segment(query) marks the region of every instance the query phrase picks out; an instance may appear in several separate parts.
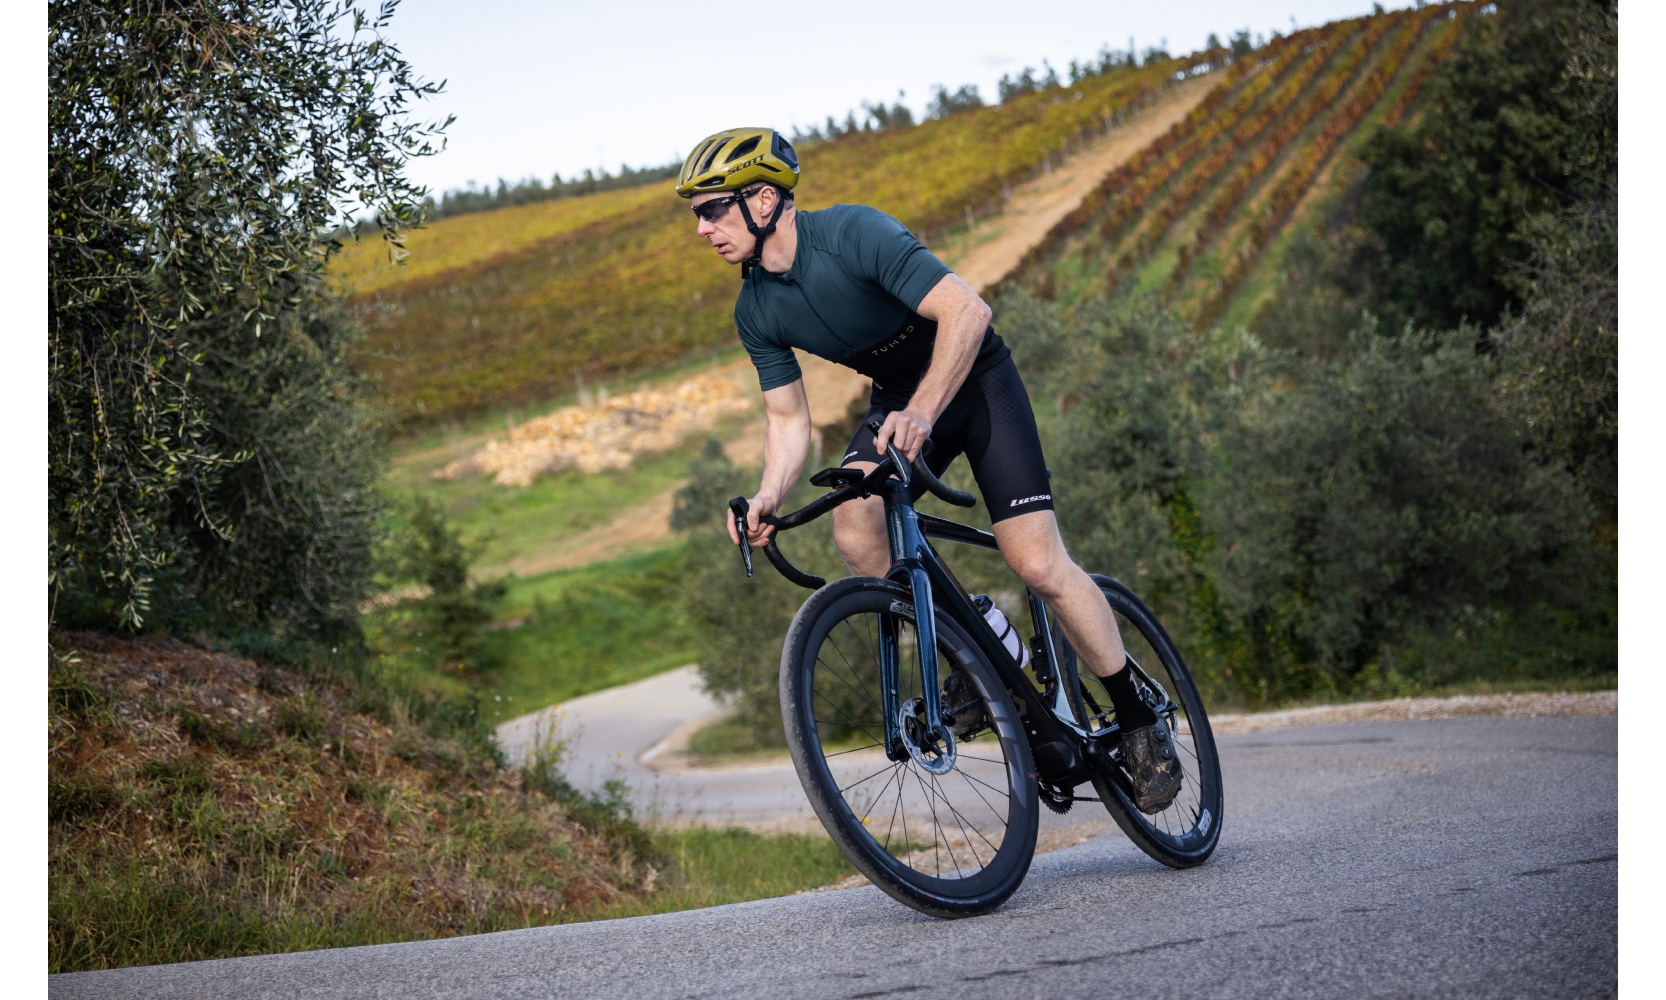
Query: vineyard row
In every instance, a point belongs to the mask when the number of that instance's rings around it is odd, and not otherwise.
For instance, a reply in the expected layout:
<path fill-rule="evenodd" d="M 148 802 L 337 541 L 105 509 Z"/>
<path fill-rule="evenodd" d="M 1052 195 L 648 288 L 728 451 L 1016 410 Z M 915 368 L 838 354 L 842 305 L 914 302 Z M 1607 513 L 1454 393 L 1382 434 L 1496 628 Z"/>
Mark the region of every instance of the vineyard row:
<path fill-rule="evenodd" d="M 1382 97 L 1420 32 L 1408 32 L 1409 37 L 1396 58 L 1383 58 L 1342 109 L 1330 116 L 1315 139 L 1302 148 L 1251 224 L 1243 248 L 1231 258 L 1211 293 L 1206 296 L 1194 324 L 1203 330 L 1216 320 L 1243 284 L 1260 255 L 1313 182 L 1326 161 L 1342 140 L 1352 133 Z M 1425 61 L 1436 62 L 1443 58 L 1459 34 L 1455 24 Z M 1425 10 L 1421 27 L 1450 11 L 1436 8 Z M 1426 74 L 1419 74 L 1412 81 L 1420 84 Z"/>
<path fill-rule="evenodd" d="M 1264 65 L 1274 76 L 1309 47 L 1332 32 L 1349 30 L 1357 22 L 1339 22 L 1292 34 L 1256 57 L 1237 60 L 1227 70 L 1223 78 L 1188 115 L 1130 160 L 1110 173 L 1086 195 L 1081 203 L 1052 227 L 1008 275 L 1006 280 L 1013 280 L 1055 250 L 1071 235 L 1088 223 L 1112 200 L 1178 147 L 1186 146 L 1200 128 L 1213 127 L 1219 118 L 1215 113 L 1247 76 Z"/>
<path fill-rule="evenodd" d="M 1282 120 L 1279 126 L 1260 147 L 1250 152 L 1222 181 L 1209 202 L 1199 226 L 1191 239 L 1180 247 L 1177 262 L 1168 279 L 1170 289 L 1178 287 L 1188 274 L 1195 259 L 1239 208 L 1251 189 L 1307 127 L 1329 108 L 1357 72 L 1368 52 L 1386 32 L 1386 22 L 1350 50 L 1332 74 L 1310 93 L 1296 110 Z M 1419 36 L 1425 20 L 1402 25 L 1377 67 L 1396 67 Z"/>
<path fill-rule="evenodd" d="M 1245 148 L 1275 121 L 1280 124 L 1257 149 L 1282 148 L 1334 98 L 1336 92 L 1347 81 L 1387 27 L 1386 19 L 1378 18 L 1356 37 L 1334 66 L 1330 56 L 1344 39 L 1333 38 L 1256 112 L 1244 118 L 1222 142 L 1148 213 L 1140 230 L 1106 277 L 1106 288 L 1112 290 L 1161 239 L 1198 196 L 1215 183 L 1220 173 L 1241 156 Z M 1310 89 L 1312 82 L 1327 69 L 1325 80 L 1317 89 Z M 1305 94 L 1306 98 L 1292 115 L 1291 106 Z"/>

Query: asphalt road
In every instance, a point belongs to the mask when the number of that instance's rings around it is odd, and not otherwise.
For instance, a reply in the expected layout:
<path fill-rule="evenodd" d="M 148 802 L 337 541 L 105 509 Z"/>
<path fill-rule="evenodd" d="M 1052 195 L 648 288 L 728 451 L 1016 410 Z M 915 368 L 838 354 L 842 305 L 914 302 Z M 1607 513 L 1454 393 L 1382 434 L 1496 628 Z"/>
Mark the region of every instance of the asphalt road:
<path fill-rule="evenodd" d="M 821 826 L 810 805 L 789 757 L 784 751 L 773 757 L 715 767 L 690 768 L 666 752 L 666 738 L 679 731 L 685 736 L 723 714 L 722 706 L 704 693 L 696 666 L 672 670 L 633 684 L 590 694 L 551 708 L 505 721 L 496 732 L 512 765 L 524 763 L 529 749 L 546 741 L 552 726 L 568 742 L 563 764 L 568 778 L 581 790 L 594 791 L 611 777 L 625 780 L 637 817 L 659 825 L 738 825 L 764 832 L 822 832 Z M 1043 811 L 1039 844 L 1044 852 L 1094 836 L 1113 828 L 1104 811 L 1074 810 L 1063 817 Z M 845 779 L 853 779 L 885 761 L 876 753 L 843 756 L 833 769 Z"/>
<path fill-rule="evenodd" d="M 1612 717 L 1504 718 L 1312 726 L 1220 738 L 1228 797 L 1221 848 L 1207 865 L 1181 873 L 1161 868 L 1115 834 L 1037 858 L 1024 888 L 992 916 L 950 923 L 919 916 L 870 888 L 811 894 L 683 913 L 437 941 L 54 977 L 51 997 L 445 998 L 754 996 L 838 998 L 917 997 L 1602 997 L 1616 994 L 1617 876 L 1617 721 Z"/>

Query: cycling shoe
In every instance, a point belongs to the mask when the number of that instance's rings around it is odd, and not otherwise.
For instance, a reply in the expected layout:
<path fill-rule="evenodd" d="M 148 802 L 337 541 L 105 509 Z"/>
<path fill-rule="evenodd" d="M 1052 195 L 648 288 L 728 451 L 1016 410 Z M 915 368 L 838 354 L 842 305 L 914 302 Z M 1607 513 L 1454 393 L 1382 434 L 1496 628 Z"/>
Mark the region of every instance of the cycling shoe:
<path fill-rule="evenodd" d="M 1135 804 L 1144 813 L 1153 814 L 1161 811 L 1173 801 L 1181 789 L 1183 771 L 1175 744 L 1166 724 L 1160 720 L 1155 724 L 1124 732 L 1122 736 L 1123 764 L 1133 787 Z"/>

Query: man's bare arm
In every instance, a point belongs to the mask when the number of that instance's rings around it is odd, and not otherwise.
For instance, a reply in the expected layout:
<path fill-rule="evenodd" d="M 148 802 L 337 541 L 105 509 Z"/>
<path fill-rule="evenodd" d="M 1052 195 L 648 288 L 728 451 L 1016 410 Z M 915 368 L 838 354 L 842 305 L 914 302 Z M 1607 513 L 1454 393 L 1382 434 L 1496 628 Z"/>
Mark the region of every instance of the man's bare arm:
<path fill-rule="evenodd" d="M 961 387 L 973 364 L 992 313 L 981 297 L 956 275 L 951 273 L 943 278 L 921 302 L 916 312 L 939 325 L 929 368 L 906 408 L 888 415 L 877 439 L 880 452 L 890 442 L 911 459 L 917 456 L 937 420 Z"/>
<path fill-rule="evenodd" d="M 764 470 L 758 493 L 751 501 L 748 519 L 748 534 L 753 544 L 761 544 L 774 531 L 772 526 L 758 524 L 759 517 L 775 513 L 800 476 L 808 456 L 811 440 L 811 415 L 803 380 L 799 379 L 790 384 L 764 392 L 766 423 L 763 454 Z M 739 536 L 732 512 L 727 517 L 732 542 L 739 543 Z"/>

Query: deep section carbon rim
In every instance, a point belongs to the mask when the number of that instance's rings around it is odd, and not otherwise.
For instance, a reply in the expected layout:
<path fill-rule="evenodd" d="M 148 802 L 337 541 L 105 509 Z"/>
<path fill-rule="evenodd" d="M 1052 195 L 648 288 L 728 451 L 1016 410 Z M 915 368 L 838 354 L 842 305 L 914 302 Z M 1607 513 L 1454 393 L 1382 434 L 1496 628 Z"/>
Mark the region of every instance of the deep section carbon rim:
<path fill-rule="evenodd" d="M 954 898 L 980 895 L 1007 879 L 1017 862 L 1026 870 L 1035 817 L 1029 795 L 1017 795 L 1026 774 L 1016 722 L 1007 710 L 991 706 L 992 672 L 967 651 L 969 644 L 939 619 L 939 678 L 943 706 L 954 714 L 953 739 L 940 744 L 953 761 L 945 768 L 940 757 L 914 752 L 930 728 L 919 714 L 920 666 L 911 609 L 884 590 L 851 594 L 828 609 L 807 637 L 814 648 L 813 662 L 806 648 L 805 703 L 813 715 L 813 731 L 806 727 L 804 751 L 823 767 L 853 835 L 864 839 L 891 876 L 932 893 Z M 896 704 L 902 707 L 903 753 L 887 756 L 880 664 L 881 635 L 891 627 L 897 636 L 898 682 Z"/>

